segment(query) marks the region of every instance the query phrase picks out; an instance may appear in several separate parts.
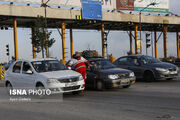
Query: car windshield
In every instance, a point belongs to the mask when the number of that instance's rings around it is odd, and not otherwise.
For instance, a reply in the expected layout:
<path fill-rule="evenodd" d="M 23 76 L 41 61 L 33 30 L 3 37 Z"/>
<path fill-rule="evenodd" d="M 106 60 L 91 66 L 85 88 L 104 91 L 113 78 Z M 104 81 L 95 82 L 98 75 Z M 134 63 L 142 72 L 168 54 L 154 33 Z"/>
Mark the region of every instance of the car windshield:
<path fill-rule="evenodd" d="M 104 69 L 113 68 L 116 66 L 109 61 L 107 60 L 98 60 L 96 61 L 90 61 L 90 64 L 97 69 Z"/>
<path fill-rule="evenodd" d="M 68 69 L 64 66 L 66 65 L 64 65 L 60 62 L 56 60 L 46 60 L 44 61 L 37 61 L 31 62 L 34 68 L 38 73 L 43 72 L 60 71 L 58 70 L 66 70 Z"/>
<path fill-rule="evenodd" d="M 161 62 L 157 59 L 153 57 L 149 56 L 143 56 L 142 59 L 143 64 L 149 64 L 154 63 L 158 63 Z"/>

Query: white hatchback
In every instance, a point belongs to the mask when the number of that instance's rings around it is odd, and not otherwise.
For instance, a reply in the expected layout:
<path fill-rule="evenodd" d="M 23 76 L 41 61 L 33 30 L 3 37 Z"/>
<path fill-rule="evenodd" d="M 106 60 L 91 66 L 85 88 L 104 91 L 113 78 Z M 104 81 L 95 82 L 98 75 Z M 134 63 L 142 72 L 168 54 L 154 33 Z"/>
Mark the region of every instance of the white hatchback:
<path fill-rule="evenodd" d="M 5 75 L 5 85 L 6 87 L 17 88 L 21 88 L 19 87 L 26 88 L 32 88 L 36 89 L 37 88 L 42 87 L 46 89 L 49 89 L 53 92 L 51 93 L 56 93 L 75 92 L 79 92 L 83 90 L 84 90 L 85 86 L 83 77 L 78 73 L 74 71 L 70 70 L 67 69 L 62 63 L 55 59 L 45 58 L 47 59 L 34 59 L 30 61 L 26 60 L 19 60 L 13 63 L 6 72 Z"/>

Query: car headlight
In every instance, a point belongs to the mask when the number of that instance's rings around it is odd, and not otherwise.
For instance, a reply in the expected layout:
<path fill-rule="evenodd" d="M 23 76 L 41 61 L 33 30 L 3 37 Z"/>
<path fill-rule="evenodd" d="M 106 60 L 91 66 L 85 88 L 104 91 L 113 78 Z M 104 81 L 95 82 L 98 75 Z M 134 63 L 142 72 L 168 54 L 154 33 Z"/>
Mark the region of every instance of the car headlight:
<path fill-rule="evenodd" d="M 129 77 L 134 77 L 135 76 L 134 72 L 131 72 L 129 75 Z"/>
<path fill-rule="evenodd" d="M 112 80 L 117 79 L 120 77 L 117 75 L 108 75 L 109 80 L 110 79 L 114 79 Z"/>
<path fill-rule="evenodd" d="M 164 72 L 168 72 L 168 69 L 160 68 L 154 68 L 158 71 Z"/>
<path fill-rule="evenodd" d="M 179 69 L 180 68 L 176 67 L 176 70 L 179 71 Z"/>
<path fill-rule="evenodd" d="M 57 79 L 51 78 L 47 80 L 47 83 L 59 83 L 59 81 Z"/>
<path fill-rule="evenodd" d="M 80 77 L 79 75 L 79 80 L 83 80 L 82 74 Z"/>

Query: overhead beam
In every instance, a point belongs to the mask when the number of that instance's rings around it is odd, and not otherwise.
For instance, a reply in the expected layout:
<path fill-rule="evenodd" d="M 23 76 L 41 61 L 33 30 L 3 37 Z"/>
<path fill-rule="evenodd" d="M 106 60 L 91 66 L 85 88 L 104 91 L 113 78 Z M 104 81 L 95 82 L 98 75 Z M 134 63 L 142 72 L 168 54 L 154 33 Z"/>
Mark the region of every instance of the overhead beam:
<path fill-rule="evenodd" d="M 40 16 L 45 16 L 44 13 L 44 9 L 43 7 L 25 6 L 20 5 L 16 5 L 0 4 L 1 11 L 0 12 L 0 16 L 6 16 L 19 17 L 26 18 L 24 17 L 31 18 L 35 18 L 39 15 Z M 81 15 L 81 10 L 71 10 L 65 9 L 51 8 L 47 7 L 48 15 L 47 13 L 47 18 L 50 19 L 72 20 L 76 20 L 76 15 Z M 134 15 L 122 13 L 113 12 L 103 12 L 103 17 L 102 21 L 105 22 L 105 21 L 118 22 L 129 22 L 138 23 L 139 21 L 139 15 Z M 147 23 L 153 24 L 154 23 L 159 24 L 163 24 L 163 21 L 166 20 L 170 22 L 167 24 L 180 24 L 180 18 L 175 16 L 165 16 L 141 15 L 142 19 L 142 24 Z"/>

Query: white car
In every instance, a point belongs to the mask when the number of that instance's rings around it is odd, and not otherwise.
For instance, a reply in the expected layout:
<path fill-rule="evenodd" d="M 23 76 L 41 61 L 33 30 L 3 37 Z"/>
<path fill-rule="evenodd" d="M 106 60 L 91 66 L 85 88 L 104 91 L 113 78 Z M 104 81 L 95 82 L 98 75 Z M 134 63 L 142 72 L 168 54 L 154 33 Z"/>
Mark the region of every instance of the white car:
<path fill-rule="evenodd" d="M 5 73 L 5 85 L 6 87 L 17 88 L 33 88 L 35 89 L 41 87 L 48 89 L 52 91 L 52 93 L 58 93 L 73 92 L 77 93 L 83 90 L 84 90 L 85 86 L 83 77 L 78 73 L 74 71 L 70 70 L 67 69 L 62 63 L 55 59 L 45 58 L 47 59 L 34 59 L 30 61 L 26 60 L 19 60 L 14 62 Z"/>

